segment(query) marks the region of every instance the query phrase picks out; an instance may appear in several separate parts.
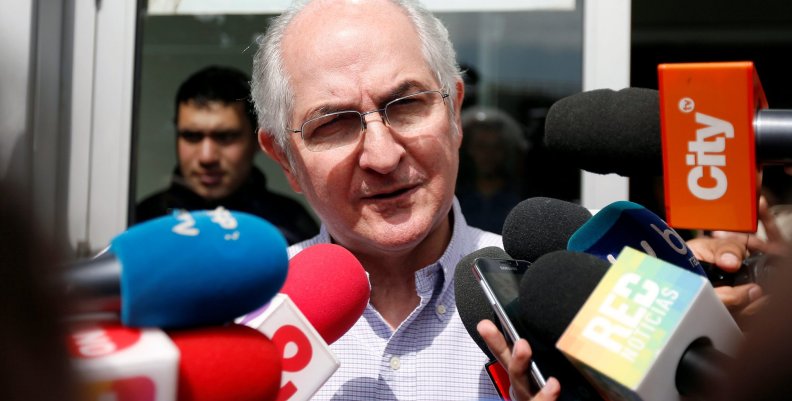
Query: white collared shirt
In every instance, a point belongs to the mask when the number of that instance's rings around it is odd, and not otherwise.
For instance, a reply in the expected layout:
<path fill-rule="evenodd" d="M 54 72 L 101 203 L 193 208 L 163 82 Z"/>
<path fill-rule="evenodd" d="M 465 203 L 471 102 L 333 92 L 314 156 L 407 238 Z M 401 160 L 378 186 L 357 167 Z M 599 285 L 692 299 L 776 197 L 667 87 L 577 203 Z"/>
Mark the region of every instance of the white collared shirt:
<path fill-rule="evenodd" d="M 418 401 L 483 400 L 499 400 L 498 395 L 484 368 L 489 360 L 467 333 L 456 308 L 453 277 L 457 263 L 465 256 L 484 247 L 495 246 L 502 248 L 502 240 L 500 236 L 467 225 L 456 198 L 453 203 L 453 232 L 448 246 L 438 261 L 415 272 L 416 287 L 420 300 L 419 305 L 394 332 L 369 303 L 361 317 L 351 329 L 330 347 L 342 364 L 335 373 L 315 395 L 314 400 L 414 400 Z M 289 257 L 314 244 L 331 242 L 326 227 L 322 226 L 318 236 L 289 247 Z"/>

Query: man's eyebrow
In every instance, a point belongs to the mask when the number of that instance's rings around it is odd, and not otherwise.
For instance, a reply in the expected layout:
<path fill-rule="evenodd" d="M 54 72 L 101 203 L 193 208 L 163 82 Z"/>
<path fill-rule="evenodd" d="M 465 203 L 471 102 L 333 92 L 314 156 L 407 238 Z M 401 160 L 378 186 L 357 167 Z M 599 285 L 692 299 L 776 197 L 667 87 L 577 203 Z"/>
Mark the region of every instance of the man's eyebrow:
<path fill-rule="evenodd" d="M 401 83 L 389 91 L 386 94 L 379 103 L 380 103 L 379 107 L 384 107 L 385 104 L 400 97 L 422 90 L 428 90 L 428 87 L 418 81 L 412 80 L 408 80 Z M 322 105 L 308 111 L 305 115 L 303 122 L 331 113 L 345 111 L 359 111 L 354 107 L 340 103 L 335 105 L 331 104 Z"/>
<path fill-rule="evenodd" d="M 401 83 L 390 91 L 386 99 L 383 99 L 387 102 L 406 95 L 419 91 L 428 90 L 428 88 L 423 84 L 417 81 L 413 80 L 408 80 Z"/>
<path fill-rule="evenodd" d="M 243 134 L 243 130 L 239 129 L 224 129 L 222 130 L 217 130 L 212 132 L 207 136 L 233 135 L 241 135 Z"/>
<path fill-rule="evenodd" d="M 333 105 L 325 104 L 308 111 L 305 115 L 303 122 L 328 114 L 336 112 L 345 111 L 354 111 L 355 109 L 351 107 L 347 106 L 337 105 Z"/>
<path fill-rule="evenodd" d="M 242 135 L 245 131 L 241 129 L 228 129 L 212 130 L 208 131 L 191 129 L 184 129 L 182 130 L 177 130 L 177 135 L 199 135 L 205 137 L 209 137 L 223 135 Z"/>

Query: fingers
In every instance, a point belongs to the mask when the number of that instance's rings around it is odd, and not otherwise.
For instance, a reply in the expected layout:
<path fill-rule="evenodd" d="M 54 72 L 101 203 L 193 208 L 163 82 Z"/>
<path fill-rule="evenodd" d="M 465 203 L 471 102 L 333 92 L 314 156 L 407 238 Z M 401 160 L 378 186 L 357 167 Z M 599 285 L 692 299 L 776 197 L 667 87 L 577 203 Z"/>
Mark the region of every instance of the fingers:
<path fill-rule="evenodd" d="M 556 378 L 552 378 L 547 379 L 545 386 L 537 391 L 533 388 L 528 380 L 524 379 L 531 376 L 530 365 L 532 354 L 529 344 L 526 340 L 520 339 L 514 346 L 511 363 L 508 369 L 509 376 L 511 381 L 511 394 L 514 401 L 531 400 L 555 400 L 560 394 L 560 385 Z"/>
<path fill-rule="evenodd" d="M 784 241 L 784 239 L 776 223 L 775 219 L 769 209 L 769 206 L 765 197 L 761 196 L 759 200 L 758 213 L 759 218 L 763 225 L 768 242 Z"/>
<path fill-rule="evenodd" d="M 747 251 L 746 249 L 745 234 L 741 235 L 742 240 L 732 237 L 719 238 L 707 237 L 695 238 L 686 243 L 696 258 L 702 261 L 713 263 L 718 267 L 728 272 L 736 272 L 741 266 L 742 260 L 746 257 Z"/>
<path fill-rule="evenodd" d="M 763 292 L 759 286 L 755 284 L 747 284 L 745 285 L 730 287 L 727 286 L 715 288 L 716 293 L 727 308 L 739 326 L 744 330 L 749 326 L 751 320 L 756 314 L 767 303 L 767 297 L 763 297 Z"/>
<path fill-rule="evenodd" d="M 503 366 L 508 369 L 511 359 L 511 351 L 504 337 L 492 321 L 486 319 L 479 322 L 477 326 L 477 331 L 487 345 L 493 355 L 499 362 Z"/>
<path fill-rule="evenodd" d="M 524 401 L 528 400 L 547 401 L 556 400 L 560 393 L 560 385 L 556 379 L 552 378 L 548 379 L 546 385 L 532 398 L 532 389 L 529 379 L 532 353 L 528 342 L 522 338 L 514 344 L 513 350 L 509 348 L 508 344 L 502 334 L 490 320 L 481 320 L 477 326 L 477 331 L 489 348 L 491 352 L 508 373 L 511 386 L 512 400 L 517 401 Z"/>
<path fill-rule="evenodd" d="M 534 396 L 533 401 L 554 401 L 559 397 L 560 393 L 560 384 L 556 378 L 550 377 L 547 381 L 545 386 Z"/>
<path fill-rule="evenodd" d="M 762 295 L 762 290 L 757 284 L 747 284 L 733 287 L 725 286 L 715 288 L 716 293 L 724 305 L 732 312 L 741 310 L 753 302 L 759 300 Z"/>
<path fill-rule="evenodd" d="M 511 382 L 512 390 L 513 394 L 517 400 L 527 400 L 531 399 L 532 391 L 529 380 L 513 380 L 516 378 L 526 378 L 530 376 L 530 365 L 532 353 L 528 342 L 521 338 L 514 346 L 511 362 L 507 369 Z"/>
<path fill-rule="evenodd" d="M 763 227 L 767 241 L 762 243 L 762 247 L 757 250 L 770 254 L 782 256 L 786 256 L 790 255 L 790 245 L 782 233 L 777 223 L 775 216 L 770 210 L 766 199 L 762 196 L 759 201 L 758 215 Z"/>
<path fill-rule="evenodd" d="M 759 200 L 758 209 L 758 217 L 762 224 L 763 234 L 762 238 L 756 234 L 751 234 L 723 231 L 713 231 L 712 236 L 716 238 L 732 240 L 737 243 L 744 242 L 748 250 L 754 252 L 759 252 L 778 255 L 783 255 L 790 250 L 772 213 L 769 209 L 767 201 L 763 195 Z"/>

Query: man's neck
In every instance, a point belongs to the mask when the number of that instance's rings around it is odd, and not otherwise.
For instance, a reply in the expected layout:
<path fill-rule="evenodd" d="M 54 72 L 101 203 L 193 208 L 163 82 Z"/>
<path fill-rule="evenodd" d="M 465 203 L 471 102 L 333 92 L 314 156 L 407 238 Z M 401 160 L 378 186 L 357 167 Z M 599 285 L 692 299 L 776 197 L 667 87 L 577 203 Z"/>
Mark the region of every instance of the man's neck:
<path fill-rule="evenodd" d="M 415 272 L 437 261 L 443 254 L 451 238 L 453 221 L 453 211 L 445 220 L 416 247 L 408 251 L 392 254 L 376 254 L 354 253 L 369 274 L 371 285 L 371 304 L 377 310 L 392 329 L 397 328 L 419 304 L 420 298 L 417 293 L 415 281 Z"/>

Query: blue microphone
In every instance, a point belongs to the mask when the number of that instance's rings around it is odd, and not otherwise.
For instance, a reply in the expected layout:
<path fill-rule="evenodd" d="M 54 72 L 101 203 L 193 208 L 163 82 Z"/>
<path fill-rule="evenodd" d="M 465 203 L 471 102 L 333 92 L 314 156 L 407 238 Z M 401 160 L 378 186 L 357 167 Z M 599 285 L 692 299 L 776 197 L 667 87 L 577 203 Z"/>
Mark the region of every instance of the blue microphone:
<path fill-rule="evenodd" d="M 567 249 L 571 251 L 584 252 L 612 262 L 622 250 L 626 246 L 641 250 L 647 254 L 703 276 L 707 276 L 701 264 L 695 257 L 679 234 L 657 215 L 639 204 L 627 201 L 617 201 L 603 208 L 578 229 L 569 239 Z"/>
<path fill-rule="evenodd" d="M 277 228 L 261 218 L 241 212 L 231 212 L 221 207 L 214 210 L 191 212 L 181 211 L 136 225 L 112 239 L 108 250 L 95 258 L 79 262 L 69 267 L 64 276 L 67 293 L 75 297 L 79 312 L 119 312 L 122 323 L 127 326 L 140 327 L 178 328 L 222 324 L 253 310 L 270 300 L 281 288 L 285 280 L 288 267 L 287 242 Z"/>

